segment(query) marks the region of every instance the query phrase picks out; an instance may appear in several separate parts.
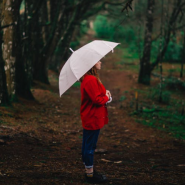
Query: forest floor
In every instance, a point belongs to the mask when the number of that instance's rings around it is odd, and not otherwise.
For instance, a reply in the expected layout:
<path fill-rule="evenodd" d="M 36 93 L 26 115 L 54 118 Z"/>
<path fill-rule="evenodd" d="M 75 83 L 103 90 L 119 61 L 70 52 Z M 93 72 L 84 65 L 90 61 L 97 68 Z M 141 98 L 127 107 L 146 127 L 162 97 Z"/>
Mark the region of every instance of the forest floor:
<path fill-rule="evenodd" d="M 49 70 L 49 77 L 51 85 L 47 85 L 37 82 L 32 89 L 35 101 L 29 101 L 21 98 L 19 102 L 13 103 L 11 107 L 0 107 L 0 185 L 71 185 L 69 184 L 81 185 L 86 184 L 84 180 L 84 167 L 81 160 L 82 129 L 79 110 L 80 110 L 80 92 L 79 83 L 76 83 L 59 99 L 58 84 L 58 75 Z M 105 174 L 110 181 L 105 184 L 124 185 L 167 185 L 184 184 L 185 180 L 185 140 L 178 138 L 171 132 L 164 130 L 167 126 L 160 130 L 137 122 L 137 115 L 133 114 L 135 108 L 134 99 L 136 89 L 141 91 L 147 91 L 149 87 L 137 83 L 138 73 L 128 68 L 123 71 L 119 63 L 121 49 L 115 49 L 115 53 L 108 54 L 102 61 L 102 69 L 100 72 L 100 78 L 107 89 L 111 91 L 113 101 L 108 105 L 109 119 L 109 123 L 101 130 L 95 155 L 95 169 Z M 151 87 L 158 83 L 158 79 L 153 77 Z M 145 95 L 139 94 L 139 101 L 146 100 Z M 185 98 L 182 92 L 181 98 Z M 151 104 L 150 99 L 147 104 Z M 125 93 L 123 99 L 123 91 Z"/>

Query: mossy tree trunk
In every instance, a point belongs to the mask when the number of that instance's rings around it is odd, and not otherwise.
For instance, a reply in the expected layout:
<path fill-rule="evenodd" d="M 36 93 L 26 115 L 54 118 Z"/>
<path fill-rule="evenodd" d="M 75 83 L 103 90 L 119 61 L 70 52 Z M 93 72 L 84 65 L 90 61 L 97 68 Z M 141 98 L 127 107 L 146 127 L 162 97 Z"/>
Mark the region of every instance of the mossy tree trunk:
<path fill-rule="evenodd" d="M 4 66 L 5 68 L 5 63 L 2 56 L 2 51 L 3 35 L 3 30 L 1 29 L 2 13 L 3 9 L 1 8 L 3 7 L 2 4 L 4 2 L 0 1 L 0 105 L 10 105 L 10 102 L 8 94 L 6 80 L 6 76 Z"/>
<path fill-rule="evenodd" d="M 5 67 L 5 63 L 2 56 L 2 43 L 3 31 L 0 29 L 0 105 L 10 105 L 10 102 L 7 89 L 6 80 L 6 76 L 4 68 Z M 0 16 L 0 27 L 1 29 L 1 14 Z M 1 7 L 1 2 L 0 5 Z"/>
<path fill-rule="evenodd" d="M 2 26 L 8 25 L 12 25 L 3 29 L 4 33 L 3 38 L 4 43 L 3 44 L 3 58 L 5 62 L 5 68 L 7 84 L 8 92 L 10 99 L 15 100 L 16 98 L 15 76 L 15 70 L 16 52 L 16 42 L 15 40 L 16 36 L 17 18 L 15 15 L 14 6 L 15 8 L 15 1 L 11 0 L 7 1 L 8 0 L 3 0 L 3 12 L 2 10 L 3 17 Z"/>

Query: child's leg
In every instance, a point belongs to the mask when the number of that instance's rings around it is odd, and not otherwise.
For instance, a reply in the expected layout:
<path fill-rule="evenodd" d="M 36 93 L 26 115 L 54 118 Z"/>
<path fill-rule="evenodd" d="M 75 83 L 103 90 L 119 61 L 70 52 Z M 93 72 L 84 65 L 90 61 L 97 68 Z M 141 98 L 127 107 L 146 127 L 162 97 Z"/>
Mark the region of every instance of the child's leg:
<path fill-rule="evenodd" d="M 82 147 L 82 159 L 84 166 L 85 164 L 84 154 L 85 146 L 85 137 L 84 128 L 83 130 L 83 134 Z"/>
<path fill-rule="evenodd" d="M 86 172 L 87 173 L 93 173 L 93 164 L 94 156 L 94 152 L 96 148 L 96 145 L 97 143 L 100 130 L 85 130 L 84 128 L 83 132 L 83 136 L 82 153 L 82 159 L 85 164 Z"/>

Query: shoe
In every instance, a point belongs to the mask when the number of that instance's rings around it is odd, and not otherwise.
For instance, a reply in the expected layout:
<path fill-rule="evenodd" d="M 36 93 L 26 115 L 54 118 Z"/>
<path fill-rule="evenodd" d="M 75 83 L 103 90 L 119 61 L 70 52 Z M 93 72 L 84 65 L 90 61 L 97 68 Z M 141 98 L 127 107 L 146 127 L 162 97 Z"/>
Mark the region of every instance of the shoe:
<path fill-rule="evenodd" d="M 100 183 L 104 183 L 108 181 L 105 175 L 99 174 L 98 172 L 94 171 L 93 173 L 93 177 L 88 177 L 86 173 L 85 175 L 86 181 L 89 183 L 94 183 L 99 184 Z"/>

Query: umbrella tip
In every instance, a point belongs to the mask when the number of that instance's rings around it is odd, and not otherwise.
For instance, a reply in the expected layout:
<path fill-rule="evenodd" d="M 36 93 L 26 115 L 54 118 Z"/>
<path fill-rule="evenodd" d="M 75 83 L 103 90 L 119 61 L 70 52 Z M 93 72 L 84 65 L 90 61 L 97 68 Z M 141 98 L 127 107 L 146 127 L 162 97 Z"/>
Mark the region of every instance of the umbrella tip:
<path fill-rule="evenodd" d="M 73 52 L 74 52 L 70 47 L 69 49 Z"/>

